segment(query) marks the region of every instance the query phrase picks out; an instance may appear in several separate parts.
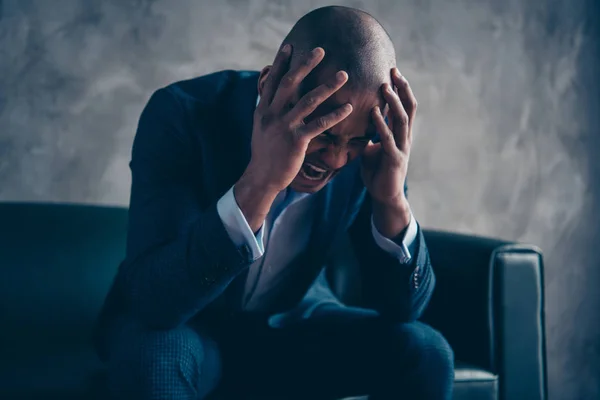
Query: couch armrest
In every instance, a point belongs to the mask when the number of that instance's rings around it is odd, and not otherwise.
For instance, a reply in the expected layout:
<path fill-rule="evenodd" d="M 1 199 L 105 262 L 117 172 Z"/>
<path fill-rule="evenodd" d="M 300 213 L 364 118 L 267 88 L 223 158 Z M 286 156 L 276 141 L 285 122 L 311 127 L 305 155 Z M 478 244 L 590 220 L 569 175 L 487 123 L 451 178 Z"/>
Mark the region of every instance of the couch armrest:
<path fill-rule="evenodd" d="M 457 359 L 489 370 L 500 375 L 501 399 L 523 399 L 534 400 L 546 398 L 546 374 L 543 275 L 543 260 L 540 250 L 533 246 L 523 245 L 486 238 L 435 231 L 424 231 L 425 239 L 429 249 L 431 260 L 437 279 L 437 286 L 429 306 L 422 319 L 442 332 L 453 348 Z"/>

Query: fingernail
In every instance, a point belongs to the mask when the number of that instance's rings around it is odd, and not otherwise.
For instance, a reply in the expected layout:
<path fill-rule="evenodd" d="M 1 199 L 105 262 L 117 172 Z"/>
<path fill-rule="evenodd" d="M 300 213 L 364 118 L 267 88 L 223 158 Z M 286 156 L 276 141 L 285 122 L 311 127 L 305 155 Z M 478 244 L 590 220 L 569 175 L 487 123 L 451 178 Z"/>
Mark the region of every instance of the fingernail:
<path fill-rule="evenodd" d="M 338 71 L 336 74 L 336 79 L 340 81 L 342 81 L 346 79 L 347 77 L 347 73 L 344 71 Z"/>
<path fill-rule="evenodd" d="M 323 49 L 319 47 L 316 48 L 312 50 L 312 55 L 315 56 L 319 56 L 323 51 Z"/>
<path fill-rule="evenodd" d="M 288 44 L 287 44 L 283 46 L 281 50 L 284 53 L 288 53 L 290 50 L 291 46 Z"/>
<path fill-rule="evenodd" d="M 394 69 L 394 73 L 395 73 L 397 77 L 401 77 L 402 76 L 398 68 L 396 66 Z"/>

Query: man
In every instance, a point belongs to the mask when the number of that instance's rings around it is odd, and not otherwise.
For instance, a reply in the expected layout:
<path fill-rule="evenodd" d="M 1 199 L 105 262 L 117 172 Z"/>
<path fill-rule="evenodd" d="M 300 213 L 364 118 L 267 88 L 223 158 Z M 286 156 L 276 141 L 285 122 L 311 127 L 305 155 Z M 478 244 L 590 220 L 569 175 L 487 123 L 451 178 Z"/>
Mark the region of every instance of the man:
<path fill-rule="evenodd" d="M 395 67 L 395 51 L 387 33 L 371 15 L 347 7 L 325 7 L 311 12 L 298 21 L 285 40 L 273 63 L 259 73 L 227 71 L 173 84 L 154 93 L 141 116 L 132 152 L 132 187 L 127 252 L 103 310 L 98 337 L 100 350 L 109 367 L 109 388 L 114 398 L 133 399 L 271 398 L 332 398 L 368 394 L 374 398 L 449 399 L 453 381 L 453 354 L 441 334 L 416 320 L 427 305 L 435 284 L 425 242 L 404 194 L 416 101 L 406 80 Z M 321 271 L 328 259 L 333 239 L 348 231 L 360 264 L 365 308 L 346 307 L 333 296 Z"/>

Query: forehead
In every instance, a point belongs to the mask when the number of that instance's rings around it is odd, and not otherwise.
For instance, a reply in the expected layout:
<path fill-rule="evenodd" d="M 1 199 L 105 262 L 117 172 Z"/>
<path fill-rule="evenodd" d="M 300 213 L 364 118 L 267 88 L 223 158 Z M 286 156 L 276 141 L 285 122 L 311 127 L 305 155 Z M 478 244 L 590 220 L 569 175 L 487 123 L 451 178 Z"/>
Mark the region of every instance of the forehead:
<path fill-rule="evenodd" d="M 309 121 L 315 118 L 328 114 L 344 104 L 349 103 L 353 106 L 353 112 L 344 120 L 330 129 L 330 133 L 350 139 L 355 137 L 370 136 L 374 135 L 376 130 L 372 117 L 372 108 L 379 105 L 383 113 L 385 106 L 385 102 L 381 93 L 381 89 L 368 89 L 346 88 L 342 87 L 339 91 L 335 93 L 320 105 L 307 120 Z"/>
<path fill-rule="evenodd" d="M 375 130 L 371 114 L 373 107 L 379 106 L 383 112 L 386 104 L 381 91 L 381 84 L 386 83 L 391 83 L 390 71 L 381 71 L 379 80 L 371 76 L 371 82 L 365 84 L 356 81 L 357 78 L 352 76 L 352 72 L 349 72 L 348 80 L 344 86 L 321 104 L 312 115 L 310 119 L 328 114 L 346 103 L 350 103 L 353 108 L 352 113 L 344 120 L 330 130 L 332 134 L 350 137 L 364 136 L 366 134 L 373 134 Z M 320 63 L 307 77 L 303 83 L 300 95 L 305 94 L 322 84 L 326 84 L 332 81 L 338 69 L 334 65 Z"/>

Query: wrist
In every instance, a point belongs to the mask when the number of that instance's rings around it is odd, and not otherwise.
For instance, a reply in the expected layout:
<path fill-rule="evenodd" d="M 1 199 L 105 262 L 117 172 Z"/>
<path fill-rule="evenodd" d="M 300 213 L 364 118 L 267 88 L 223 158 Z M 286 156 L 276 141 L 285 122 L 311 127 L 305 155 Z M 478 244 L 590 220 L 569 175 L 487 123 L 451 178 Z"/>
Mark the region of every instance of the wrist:
<path fill-rule="evenodd" d="M 261 184 L 250 177 L 244 175 L 234 184 L 234 193 L 237 201 L 239 196 L 241 201 L 250 200 L 254 202 L 262 202 L 270 199 L 274 200 L 279 191 L 266 185 Z"/>
<path fill-rule="evenodd" d="M 259 164 L 255 165 L 251 160 L 239 180 L 239 182 L 250 189 L 259 193 L 264 193 L 267 195 L 272 194 L 276 195 L 285 188 L 280 188 L 275 184 L 273 183 L 271 171 Z"/>
<path fill-rule="evenodd" d="M 412 216 L 410 206 L 406 198 L 403 195 L 403 198 L 393 202 L 383 202 L 373 201 L 372 211 L 373 215 L 373 221 L 379 233 L 386 238 L 393 239 L 400 235 L 409 226 Z"/>
<path fill-rule="evenodd" d="M 234 184 L 233 193 L 237 204 L 253 232 L 257 232 L 263 224 L 266 217 L 278 193 L 277 191 L 265 185 L 260 184 L 258 180 L 254 179 L 253 175 L 244 173 L 240 179 Z"/>

